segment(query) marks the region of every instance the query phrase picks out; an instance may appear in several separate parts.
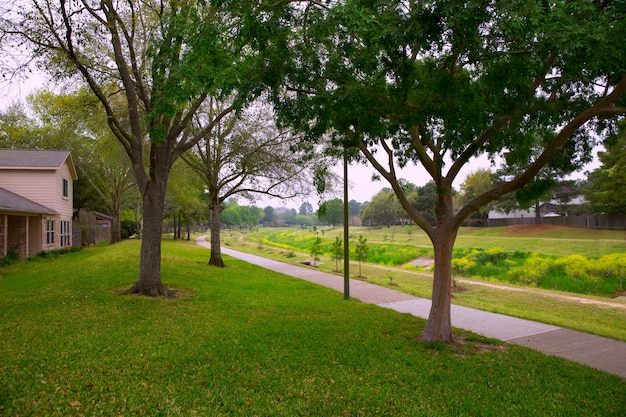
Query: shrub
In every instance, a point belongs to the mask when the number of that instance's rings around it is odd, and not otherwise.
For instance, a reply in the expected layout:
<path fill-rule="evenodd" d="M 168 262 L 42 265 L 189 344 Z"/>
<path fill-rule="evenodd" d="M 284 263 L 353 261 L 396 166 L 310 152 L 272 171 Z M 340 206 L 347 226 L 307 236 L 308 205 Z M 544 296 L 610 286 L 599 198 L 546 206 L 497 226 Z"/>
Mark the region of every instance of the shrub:
<path fill-rule="evenodd" d="M 554 268 L 563 271 L 564 274 L 571 279 L 578 280 L 585 280 L 594 279 L 588 274 L 590 263 L 589 259 L 576 253 L 575 255 L 571 255 L 557 259 L 554 263 Z"/>
<path fill-rule="evenodd" d="M 475 262 L 474 262 L 467 257 L 459 258 L 452 259 L 452 271 L 455 276 L 461 274 L 466 273 L 475 266 Z"/>
<path fill-rule="evenodd" d="M 515 283 L 519 283 L 527 285 L 531 285 L 540 286 L 542 280 L 550 270 L 551 268 L 550 262 L 545 258 L 535 254 L 531 254 L 528 258 L 523 266 L 515 267 L 510 270 L 508 275 L 511 282 Z"/>
<path fill-rule="evenodd" d="M 6 256 L 2 258 L 0 258 L 0 267 L 2 267 L 10 265 L 17 262 L 19 258 L 18 259 L 18 254 L 16 250 L 14 249 L 9 249 Z"/>

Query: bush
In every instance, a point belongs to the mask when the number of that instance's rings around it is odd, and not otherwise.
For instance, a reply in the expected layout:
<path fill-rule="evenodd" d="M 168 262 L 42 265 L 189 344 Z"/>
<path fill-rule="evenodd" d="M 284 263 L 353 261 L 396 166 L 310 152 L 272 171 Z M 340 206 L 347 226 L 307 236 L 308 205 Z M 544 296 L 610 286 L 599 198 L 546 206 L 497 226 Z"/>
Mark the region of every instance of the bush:
<path fill-rule="evenodd" d="M 0 267 L 2 267 L 10 265 L 17 262 L 19 259 L 17 251 L 14 249 L 9 249 L 6 256 L 2 258 L 0 258 Z"/>
<path fill-rule="evenodd" d="M 542 280 L 550 270 L 551 266 L 549 261 L 544 257 L 532 253 L 523 266 L 515 267 L 510 270 L 508 274 L 510 281 L 514 283 L 518 283 L 526 285 L 531 285 L 540 286 Z"/>
<path fill-rule="evenodd" d="M 55 259 L 60 257 L 66 254 L 81 251 L 83 248 L 79 246 L 72 246 L 74 247 L 56 250 L 44 251 L 39 252 L 36 256 L 27 259 L 32 260 L 39 258 L 40 259 Z"/>
<path fill-rule="evenodd" d="M 476 266 L 474 262 L 466 257 L 462 258 L 458 258 L 452 259 L 452 267 L 453 275 L 457 275 L 466 273 Z"/>

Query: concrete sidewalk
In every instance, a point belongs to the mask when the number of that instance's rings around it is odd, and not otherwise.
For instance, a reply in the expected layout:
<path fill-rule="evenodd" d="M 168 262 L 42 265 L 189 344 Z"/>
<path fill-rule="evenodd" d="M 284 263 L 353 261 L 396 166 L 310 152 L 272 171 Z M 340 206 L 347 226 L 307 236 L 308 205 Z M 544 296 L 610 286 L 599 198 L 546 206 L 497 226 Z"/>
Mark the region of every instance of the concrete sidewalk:
<path fill-rule="evenodd" d="M 626 343 L 610 339 L 536 322 L 460 306 L 452 305 L 451 313 L 453 327 L 465 329 L 481 335 L 524 346 L 552 355 L 561 357 L 587 365 L 594 368 L 626 378 Z M 372 304 L 427 319 L 431 303 L 429 299 L 420 298 L 398 291 L 361 281 L 350 279 L 350 296 L 365 303 Z M 343 278 L 309 268 L 296 266 L 221 247 L 222 253 L 227 255 L 270 270 L 331 288 L 343 293 Z M 210 244 L 201 236 L 195 240 L 198 245 L 210 248 Z"/>

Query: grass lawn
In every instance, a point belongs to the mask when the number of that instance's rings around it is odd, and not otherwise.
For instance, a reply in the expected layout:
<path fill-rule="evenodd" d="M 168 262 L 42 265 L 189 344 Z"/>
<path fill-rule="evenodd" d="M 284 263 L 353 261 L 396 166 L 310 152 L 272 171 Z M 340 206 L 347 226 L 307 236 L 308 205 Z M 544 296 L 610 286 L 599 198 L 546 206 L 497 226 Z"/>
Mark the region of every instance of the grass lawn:
<path fill-rule="evenodd" d="M 555 325 L 619 340 L 626 341 L 626 300 L 615 299 L 597 296 L 576 294 L 506 284 L 481 280 L 466 280 L 461 285 L 463 291 L 455 292 L 453 303 L 457 304 Z M 273 246 L 266 238 L 260 246 L 258 242 L 261 236 L 278 232 L 287 234 L 294 233 L 297 239 L 298 233 L 310 235 L 310 231 L 301 231 L 297 229 L 262 229 L 255 233 L 227 231 L 223 234 L 223 244 L 234 249 L 294 264 L 306 259 L 310 259 L 310 254 L 305 251 L 290 250 L 288 245 Z M 362 270 L 368 282 L 390 287 L 419 297 L 430 298 L 432 291 L 432 273 L 403 268 L 363 263 Z M 339 262 L 340 273 L 335 271 L 335 262 L 325 255 L 318 267 L 321 271 L 342 275 L 343 263 Z M 351 261 L 351 277 L 358 276 L 358 262 Z M 330 232 L 326 231 L 323 235 L 325 239 L 334 239 L 333 233 L 339 233 L 338 228 Z M 561 251 L 566 252 L 570 250 L 567 243 L 560 242 Z M 508 245 L 513 245 L 520 239 L 517 237 L 509 239 Z M 610 231 L 609 237 L 619 236 L 620 231 Z M 502 241 L 503 228 L 496 237 Z M 586 244 L 591 247 L 596 243 L 589 239 Z M 548 243 L 541 243 L 538 248 L 547 247 Z M 474 233 L 476 230 L 465 230 L 464 233 Z M 365 229 L 356 229 L 350 233 L 356 233 Z M 485 286 L 485 284 L 498 284 L 494 286 Z M 395 238 L 403 237 L 398 233 Z M 415 240 L 415 232 L 411 235 Z M 622 243 L 618 240 L 614 243 Z"/>
<path fill-rule="evenodd" d="M 455 249 L 468 248 L 489 248 L 498 247 L 508 251 L 532 252 L 548 255 L 564 256 L 575 254 L 581 254 L 587 256 L 598 256 L 613 253 L 626 252 L 626 230 L 603 230 L 553 226 L 548 225 L 536 226 L 531 225 L 522 227 L 461 228 L 455 243 Z M 411 226 L 412 231 L 409 235 L 407 226 L 393 226 L 389 228 L 350 227 L 350 233 L 356 241 L 358 235 L 362 234 L 368 238 L 368 243 L 376 243 L 399 247 L 406 245 L 428 249 L 432 252 L 432 244 L 425 233 L 416 226 Z M 259 228 L 258 235 L 264 235 L 278 232 L 291 233 L 297 235 L 310 235 L 312 231 L 293 227 L 291 228 Z M 322 239 L 334 240 L 336 236 L 343 238 L 343 231 L 342 227 L 329 228 L 320 226 L 319 230 L 324 232 Z"/>
<path fill-rule="evenodd" d="M 132 285 L 138 272 L 138 242 L 128 241 L 111 247 L 91 248 L 56 259 L 22 262 L 0 269 L 0 415 L 13 416 L 503 416 L 622 416 L 626 397 L 626 380 L 561 359 L 516 346 L 505 345 L 460 331 L 467 342 L 452 347 L 416 342 L 425 321 L 408 315 L 356 302 L 346 302 L 334 291 L 258 268 L 230 258 L 226 269 L 207 267 L 208 251 L 187 242 L 164 241 L 163 274 L 166 285 L 184 289 L 176 301 L 116 295 L 115 290 Z"/>

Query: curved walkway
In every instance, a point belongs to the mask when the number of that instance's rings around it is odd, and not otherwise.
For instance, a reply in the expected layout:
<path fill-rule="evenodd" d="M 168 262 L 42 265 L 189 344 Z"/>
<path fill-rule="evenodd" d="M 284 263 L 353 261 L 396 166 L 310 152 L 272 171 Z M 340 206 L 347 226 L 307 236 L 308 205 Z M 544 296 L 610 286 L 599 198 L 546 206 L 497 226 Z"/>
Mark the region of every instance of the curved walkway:
<path fill-rule="evenodd" d="M 626 343 L 619 341 L 559 327 L 456 305 L 452 305 L 452 326 L 464 329 L 492 338 L 524 346 L 552 355 L 561 357 L 587 365 L 594 368 L 626 378 Z M 358 280 L 350 279 L 350 296 L 365 303 L 372 304 L 427 319 L 432 301 L 394 290 Z M 312 269 L 288 264 L 222 247 L 221 252 L 227 255 L 270 270 L 328 287 L 343 293 L 344 280 L 334 275 Z M 210 244 L 204 240 L 204 235 L 196 239 L 196 244 L 210 249 Z"/>

